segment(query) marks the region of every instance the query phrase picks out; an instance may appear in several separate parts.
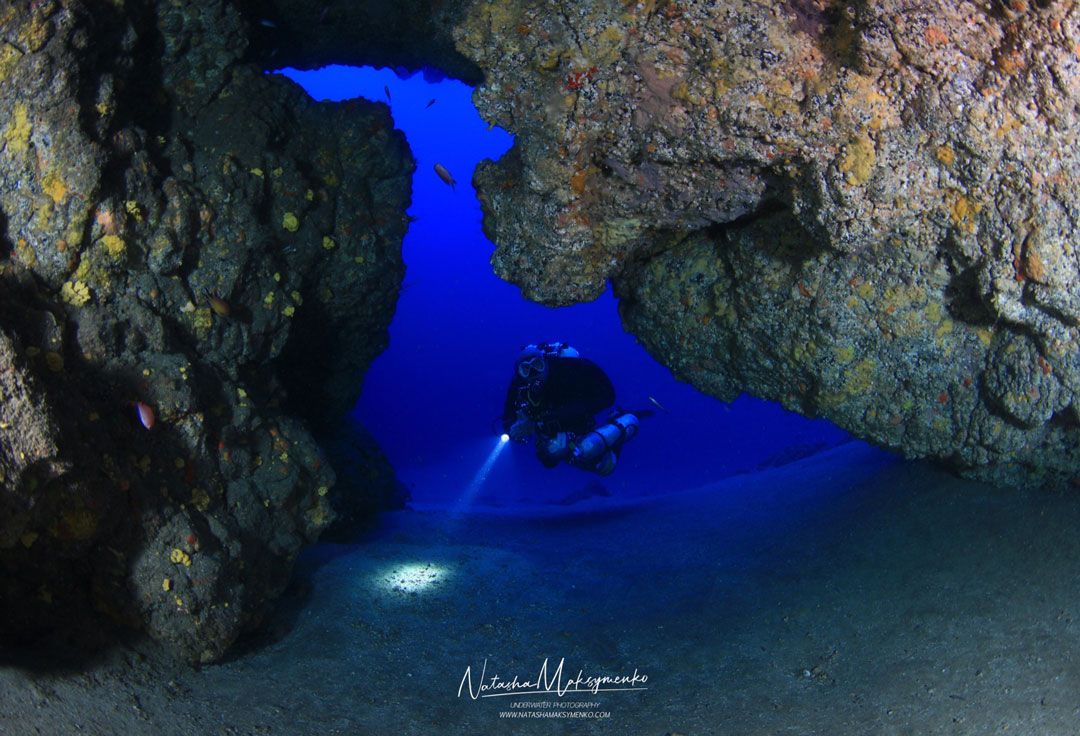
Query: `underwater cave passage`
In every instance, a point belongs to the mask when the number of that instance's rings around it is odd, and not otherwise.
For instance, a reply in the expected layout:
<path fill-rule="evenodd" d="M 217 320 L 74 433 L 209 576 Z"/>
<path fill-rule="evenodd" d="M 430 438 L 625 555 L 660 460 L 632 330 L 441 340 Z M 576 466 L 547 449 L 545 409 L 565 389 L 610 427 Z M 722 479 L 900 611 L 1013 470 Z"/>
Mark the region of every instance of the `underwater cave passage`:
<path fill-rule="evenodd" d="M 603 74 L 604 108 L 579 110 L 609 134 L 645 144 L 655 120 L 690 120 L 700 143 L 731 140 L 753 178 L 830 160 L 814 216 L 824 229 L 933 177 L 945 188 L 996 178 L 978 194 L 1018 207 L 984 207 L 977 223 L 930 216 L 906 243 L 883 242 L 848 283 L 882 331 L 899 330 L 891 365 L 907 356 L 924 378 L 872 384 L 857 365 L 844 386 L 913 405 L 902 431 L 911 454 L 938 455 L 950 426 L 969 428 L 960 447 L 1028 479 L 1030 449 L 1076 459 L 1067 358 L 1051 366 L 1031 335 L 983 310 L 985 272 L 1009 282 L 987 292 L 1014 307 L 1037 307 L 1075 282 L 1061 271 L 1072 228 L 1056 175 L 1080 163 L 1068 146 L 1080 118 L 1044 105 L 1004 140 L 969 114 L 1047 101 L 1036 83 L 1050 72 L 1073 85 L 1065 3 L 997 1 L 978 15 L 926 8 L 905 24 L 904 3 L 746 2 L 737 13 L 724 3 L 307 2 L 19 3 L 2 17 L 7 143 L 0 166 L 0 269 L 8 270 L 0 297 L 0 555 L 6 662 L 0 668 L 0 734 L 200 734 L 567 734 L 954 733 L 1077 734 L 1080 590 L 1080 476 L 1061 492 L 959 479 L 926 462 L 901 462 L 835 428 L 746 396 L 726 405 L 675 379 L 624 331 L 613 294 L 559 310 L 531 303 L 493 274 L 472 175 L 481 160 L 505 155 L 514 138 L 480 119 L 468 86 L 437 73 L 337 67 L 258 78 L 257 58 L 425 58 L 519 81 L 525 93 L 582 74 L 577 54 L 616 59 Z M 518 357 L 524 344 L 563 341 L 599 366 L 601 396 L 641 420 L 608 476 L 559 463 L 550 470 L 503 418 L 511 377 L 553 376 Z M 749 249 L 766 238 L 801 262 L 809 240 L 778 210 L 738 238 L 754 259 L 724 275 L 783 281 Z M 934 81 L 961 47 L 974 75 L 1010 60 L 1023 74 L 975 101 L 964 74 Z M 886 37 L 923 53 L 868 76 L 848 74 L 885 27 Z M 994 237 L 1011 212 L 1036 224 L 1017 266 Z M 804 84 L 826 104 L 740 115 L 759 89 L 781 102 Z M 791 305 L 763 308 L 750 338 L 819 299 L 795 281 Z M 851 183 L 836 147 L 853 140 L 876 164 Z M 369 516 L 393 491 L 389 464 L 412 493 L 407 509 Z M 912 106 L 900 83 L 924 79 L 943 104 Z M 973 370 L 963 402 L 935 385 L 969 365 Z M 409 176 L 400 142 L 407 139 L 416 161 L 407 232 L 401 211 Z M 904 206 L 939 208 L 956 189 L 930 187 Z M 890 122 L 871 137 L 861 128 L 867 101 Z M 899 222 L 887 213 L 857 223 L 860 239 Z M 923 246 L 945 226 L 964 240 L 930 254 Z M 995 45 L 1018 30 L 1033 42 L 998 58 Z M 716 253 L 713 243 L 699 242 L 669 272 Z M 617 116 L 640 101 L 651 109 L 625 129 Z M 682 296 L 697 270 L 689 269 L 659 297 Z M 952 255 L 985 253 L 974 279 Z M 1045 184 L 1009 176 L 1002 166 L 1045 172 Z M 779 138 L 805 141 L 797 152 L 761 140 L 773 127 Z M 391 339 L 352 393 L 387 324 Z M 81 248 L 58 247 L 71 225 L 85 238 Z M 1027 276 L 1044 246 L 1046 282 Z M 314 111 L 287 76 L 327 103 Z M 541 98 L 500 88 L 508 105 Z M 845 316 L 816 325 L 815 330 L 845 332 Z M 909 302 L 892 327 L 876 315 Z M 1007 145 L 1008 160 L 971 166 Z M 648 83 L 670 73 L 686 90 Z M 402 135 L 387 136 L 385 103 Z M 71 174 L 54 198 L 54 172 Z M 356 426 L 331 426 L 351 409 Z M 576 447 L 597 432 L 574 429 Z"/>
<path fill-rule="evenodd" d="M 390 347 L 371 365 L 354 415 L 375 435 L 416 505 L 452 508 L 537 507 L 563 508 L 585 502 L 599 504 L 696 488 L 727 477 L 791 462 L 853 440 L 828 421 L 806 419 L 771 403 L 744 396 L 727 405 L 677 381 L 622 329 L 611 290 L 593 302 L 558 309 L 525 301 L 518 288 L 495 277 L 489 262 L 494 248 L 481 231 L 481 209 L 471 183 L 474 168 L 484 159 L 497 159 L 513 145 L 512 135 L 483 121 L 471 101 L 472 87 L 431 70 L 409 74 L 401 70 L 331 66 L 311 71 L 279 70 L 318 100 L 338 101 L 359 97 L 388 104 L 397 128 L 403 131 L 416 160 L 410 226 L 402 248 L 407 271 L 391 329 Z M 601 477 L 564 465 L 546 470 L 528 446 L 513 444 L 504 452 L 495 452 L 502 430 L 498 421 L 519 349 L 526 344 L 556 341 L 568 343 L 603 368 L 615 386 L 617 405 L 627 410 L 654 409 L 650 396 L 666 408 L 643 421 L 637 437 L 627 445 L 613 474 Z M 439 163 L 457 181 L 453 188 L 441 179 L 434 166 Z"/>

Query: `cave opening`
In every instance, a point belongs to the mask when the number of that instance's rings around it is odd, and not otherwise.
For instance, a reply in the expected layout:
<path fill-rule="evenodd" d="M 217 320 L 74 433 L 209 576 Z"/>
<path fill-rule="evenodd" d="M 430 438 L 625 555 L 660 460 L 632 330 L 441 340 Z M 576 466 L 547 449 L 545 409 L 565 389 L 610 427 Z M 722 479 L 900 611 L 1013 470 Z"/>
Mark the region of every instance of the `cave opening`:
<path fill-rule="evenodd" d="M 789 463 L 853 440 L 831 423 L 790 413 L 776 404 L 744 396 L 726 405 L 673 378 L 622 327 L 611 288 L 594 302 L 554 309 L 525 300 L 517 287 L 495 277 L 489 261 L 494 247 L 481 230 L 481 208 L 471 183 L 473 169 L 484 159 L 496 159 L 512 146 L 513 136 L 482 121 L 471 99 L 473 88 L 431 69 L 414 73 L 368 67 L 331 66 L 312 71 L 280 70 L 317 100 L 341 101 L 356 97 L 387 103 L 416 160 L 409 228 L 402 247 L 407 271 L 390 331 L 390 345 L 369 368 L 354 416 L 372 432 L 410 493 L 413 505 L 461 508 L 461 494 L 470 493 L 470 507 L 568 506 L 583 501 L 639 498 L 699 487 L 730 476 Z M 615 387 L 618 405 L 628 410 L 655 410 L 625 450 L 613 475 L 599 478 L 565 465 L 545 470 L 529 448 L 515 444 L 485 471 L 482 487 L 473 487 L 479 470 L 501 431 L 498 420 L 519 349 L 528 343 L 565 341 L 606 370 Z M 438 163 L 451 173 L 457 184 L 449 187 L 433 169 Z"/>
<path fill-rule="evenodd" d="M 1079 85 L 1070 3 L 993 0 L 972 12 L 943 3 L 516 2 L 512 0 L 208 0 L 136 3 L 32 0 L 0 12 L 0 451 L 0 734 L 408 734 L 1075 733 L 1080 676 L 1077 666 L 1080 538 L 1076 239 L 1077 116 L 1059 98 Z M 521 344 L 565 339 L 609 373 L 623 407 L 653 409 L 609 476 L 547 468 L 496 423 Z M 744 390 L 823 412 L 856 434 L 904 451 L 905 462 L 830 428 L 745 397 L 727 406 L 676 380 L 665 366 L 716 397 Z M 411 508 L 375 515 L 391 463 L 359 438 L 366 425 L 412 492 Z M 617 295 L 562 310 L 531 304 L 492 271 L 518 278 L 530 294 L 561 302 L 600 292 L 609 273 Z M 320 99 L 369 98 L 316 104 L 275 68 L 318 68 L 329 61 L 436 69 L 287 71 Z M 484 240 L 470 174 L 474 171 L 499 246 Z M 468 88 L 486 119 L 508 120 L 516 139 L 477 118 Z M 515 145 L 503 166 L 473 168 Z"/>

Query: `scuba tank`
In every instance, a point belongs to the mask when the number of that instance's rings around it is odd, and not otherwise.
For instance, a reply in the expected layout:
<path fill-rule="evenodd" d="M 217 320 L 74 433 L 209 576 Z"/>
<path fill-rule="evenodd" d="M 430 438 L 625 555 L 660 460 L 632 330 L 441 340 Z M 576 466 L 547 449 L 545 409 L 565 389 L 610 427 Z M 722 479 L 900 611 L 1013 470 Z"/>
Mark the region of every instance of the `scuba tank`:
<path fill-rule="evenodd" d="M 605 475 L 613 471 L 616 460 L 615 451 L 635 436 L 639 427 L 639 420 L 635 415 L 627 413 L 618 416 L 609 422 L 593 430 L 579 439 L 575 444 L 570 460 L 571 464 Z"/>

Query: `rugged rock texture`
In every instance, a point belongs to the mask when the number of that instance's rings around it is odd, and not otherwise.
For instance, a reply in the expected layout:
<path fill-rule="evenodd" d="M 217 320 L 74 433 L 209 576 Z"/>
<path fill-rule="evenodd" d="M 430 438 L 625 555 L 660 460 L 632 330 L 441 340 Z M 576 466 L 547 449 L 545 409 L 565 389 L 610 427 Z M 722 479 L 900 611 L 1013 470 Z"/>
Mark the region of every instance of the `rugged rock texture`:
<path fill-rule="evenodd" d="M 338 483 L 330 488 L 328 498 L 335 512 L 335 519 L 321 534 L 320 541 L 344 543 L 353 542 L 365 532 L 370 531 L 379 511 L 404 509 L 410 495 L 408 489 L 397 478 L 393 468 L 370 432 L 351 416 L 329 431 L 318 435 L 320 445 L 332 460 Z"/>
<path fill-rule="evenodd" d="M 67 624 L 99 612 L 146 629 L 186 658 L 205 662 L 219 657 L 242 630 L 256 622 L 287 580 L 295 554 L 333 521 L 334 474 L 304 422 L 284 407 L 287 397 L 310 420 L 329 425 L 352 405 L 365 364 L 382 348 L 403 272 L 400 249 L 410 188 L 411 158 L 385 107 L 366 103 L 314 104 L 294 85 L 241 61 L 251 28 L 224 0 L 122 4 L 37 0 L 0 9 L 0 396 L 0 604 L 8 633 Z"/>
<path fill-rule="evenodd" d="M 829 0 L 588 2 L 476 0 L 455 32 L 459 46 L 487 75 L 476 99 L 484 116 L 518 135 L 510 154 L 476 173 L 498 272 L 533 298 L 557 305 L 594 297 L 613 280 L 627 325 L 662 362 L 702 389 L 727 400 L 743 389 L 810 414 L 824 415 L 856 434 L 913 456 L 938 458 L 960 469 L 1004 482 L 1065 482 L 1080 473 L 1080 330 L 1080 258 L 1077 253 L 1080 73 L 1080 11 L 1070 2 L 833 2 Z"/>
<path fill-rule="evenodd" d="M 435 76 L 449 75 L 473 85 L 483 80 L 479 68 L 456 49 L 451 30 L 462 21 L 468 3 L 461 0 L 365 0 L 361 2 L 328 2 L 324 0 L 238 0 L 238 4 L 251 22 L 252 34 L 251 54 L 267 68 L 295 67 L 309 69 L 334 64 L 367 65 L 396 68 L 407 74 L 423 68 Z"/>

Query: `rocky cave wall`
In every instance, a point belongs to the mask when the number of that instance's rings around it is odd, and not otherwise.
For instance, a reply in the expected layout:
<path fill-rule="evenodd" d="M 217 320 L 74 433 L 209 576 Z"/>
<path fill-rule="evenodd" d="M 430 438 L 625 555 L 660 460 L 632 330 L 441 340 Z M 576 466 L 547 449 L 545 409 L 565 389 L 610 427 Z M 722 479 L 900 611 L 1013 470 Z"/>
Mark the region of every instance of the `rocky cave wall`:
<path fill-rule="evenodd" d="M 254 625 L 287 581 L 295 554 L 341 516 L 352 519 L 377 502 L 372 475 L 388 472 L 377 451 L 351 452 L 345 494 L 311 429 L 331 431 L 356 399 L 365 365 L 383 348 L 404 270 L 400 253 L 414 164 L 384 105 L 366 103 L 316 104 L 288 80 L 266 75 L 244 56 L 253 26 L 225 0 L 176 3 L 36 0 L 5 5 L 0 14 L 0 602 L 5 634 L 17 634 L 92 623 L 99 613 L 144 630 L 190 661 L 216 660 L 242 631 Z"/>
<path fill-rule="evenodd" d="M 482 116 L 516 135 L 516 146 L 499 161 L 482 165 L 475 176 L 498 274 L 538 301 L 560 305 L 593 298 L 612 282 L 626 327 L 677 376 L 726 401 L 745 391 L 812 416 L 825 416 L 860 437 L 916 458 L 932 458 L 964 473 L 1007 484 L 1080 484 L 1080 256 L 1077 252 L 1078 106 L 1080 95 L 1080 12 L 1074 3 L 1051 0 L 874 0 L 788 0 L 769 4 L 752 0 L 420 0 L 377 11 L 383 4 L 273 0 L 275 16 L 311 24 L 332 15 L 344 27 L 391 17 L 372 62 L 394 64 L 419 41 L 428 63 L 483 74 L 475 98 Z M 353 33 L 324 27 L 317 42 L 279 43 L 262 52 L 288 59 L 329 58 Z"/>
<path fill-rule="evenodd" d="M 612 280 L 626 326 L 676 375 L 725 400 L 745 390 L 807 414 L 827 417 L 857 436 L 997 482 L 1064 484 L 1080 475 L 1080 256 L 1077 251 L 1080 82 L 1080 10 L 1071 2 L 830 2 L 559 2 L 475 2 L 454 37 L 487 76 L 476 98 L 483 114 L 517 134 L 517 148 L 476 174 L 495 252 L 494 267 L 533 298 L 556 304 L 591 298 Z"/>
<path fill-rule="evenodd" d="M 1064 485 L 1080 477 L 1080 256 L 1077 251 L 1080 72 L 1080 10 L 1071 2 L 1007 0 L 953 2 L 793 0 L 785 2 L 472 0 L 453 11 L 464 20 L 451 29 L 458 49 L 485 73 L 475 99 L 484 117 L 516 134 L 514 150 L 475 174 L 498 273 L 536 300 L 558 305 L 593 298 L 611 281 L 626 325 L 677 376 L 726 401 L 745 390 L 809 415 L 825 416 L 863 439 L 997 482 Z"/>

